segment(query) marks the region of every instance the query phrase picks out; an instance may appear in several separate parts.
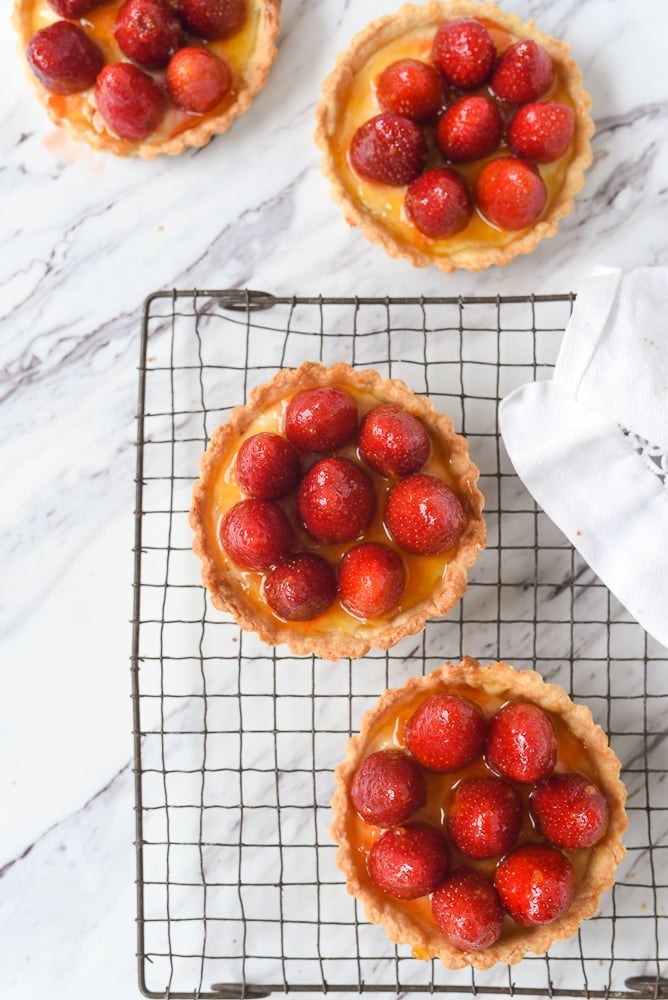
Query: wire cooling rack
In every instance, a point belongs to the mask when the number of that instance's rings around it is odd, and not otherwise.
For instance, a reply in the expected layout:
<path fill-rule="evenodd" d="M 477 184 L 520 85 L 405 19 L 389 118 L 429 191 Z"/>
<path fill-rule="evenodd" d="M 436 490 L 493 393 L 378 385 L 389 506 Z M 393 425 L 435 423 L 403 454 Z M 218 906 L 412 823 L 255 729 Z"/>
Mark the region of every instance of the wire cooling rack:
<path fill-rule="evenodd" d="M 132 670 L 135 755 L 139 981 L 146 997 L 260 997 L 275 992 L 422 992 L 605 997 L 668 997 L 668 793 L 665 716 L 668 692 L 668 655 L 633 622 L 523 489 L 505 455 L 497 424 L 497 402 L 518 384 L 550 376 L 573 296 L 479 299 L 377 299 L 275 298 L 260 292 L 159 292 L 146 302 L 140 355 Z M 488 662 L 498 658 L 537 670 L 591 708 L 623 763 L 630 823 L 626 859 L 598 914 L 545 956 L 528 957 L 517 966 L 452 972 L 391 944 L 345 891 L 328 831 L 334 768 L 344 755 L 346 741 L 381 691 L 466 653 Z M 306 359 L 350 363 L 402 379 L 454 419 L 456 430 L 466 435 L 486 500 L 488 546 L 470 573 L 467 595 L 451 613 L 391 650 L 335 665 L 266 646 L 211 607 L 202 588 L 187 521 L 191 489 L 210 434 L 257 383 Z"/>

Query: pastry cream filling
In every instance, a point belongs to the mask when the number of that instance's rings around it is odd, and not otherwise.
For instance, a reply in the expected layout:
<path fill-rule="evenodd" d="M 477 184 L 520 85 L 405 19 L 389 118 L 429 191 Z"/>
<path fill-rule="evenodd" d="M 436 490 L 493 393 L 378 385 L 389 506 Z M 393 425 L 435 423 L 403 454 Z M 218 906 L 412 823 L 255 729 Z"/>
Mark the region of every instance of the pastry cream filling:
<path fill-rule="evenodd" d="M 400 554 L 407 571 L 407 581 L 400 603 L 386 618 L 363 621 L 348 613 L 337 600 L 327 612 L 310 622 L 290 622 L 290 627 L 308 634 L 328 634 L 334 631 L 353 636 L 367 633 L 389 618 L 394 618 L 424 601 L 441 583 L 457 548 L 437 556 L 414 556 L 398 548 L 389 535 L 383 521 L 386 497 L 393 484 L 362 464 L 372 481 L 376 495 L 376 504 L 373 519 L 362 540 L 381 542 L 391 546 Z M 265 573 L 242 570 L 231 561 L 220 544 L 219 529 L 221 519 L 233 505 L 245 497 L 236 482 L 235 467 L 236 455 L 243 441 L 260 432 L 282 433 L 285 411 L 292 395 L 288 395 L 265 409 L 235 441 L 222 461 L 209 489 L 205 525 L 208 551 L 212 553 L 222 571 L 233 576 L 259 615 L 276 617 L 261 596 Z M 295 530 L 296 539 L 294 551 L 318 552 L 335 568 L 344 552 L 358 543 L 360 539 L 341 544 L 324 544 L 311 538 L 301 527 L 294 493 L 278 503 L 284 508 Z M 427 429 L 431 444 L 431 453 L 421 472 L 435 476 L 454 488 L 453 479 L 449 471 L 449 457 Z M 383 401 L 371 393 L 346 384 L 345 389 L 355 398 L 361 416 Z M 335 453 L 360 462 L 356 445 L 352 443 Z M 301 455 L 303 472 L 321 456 Z"/>

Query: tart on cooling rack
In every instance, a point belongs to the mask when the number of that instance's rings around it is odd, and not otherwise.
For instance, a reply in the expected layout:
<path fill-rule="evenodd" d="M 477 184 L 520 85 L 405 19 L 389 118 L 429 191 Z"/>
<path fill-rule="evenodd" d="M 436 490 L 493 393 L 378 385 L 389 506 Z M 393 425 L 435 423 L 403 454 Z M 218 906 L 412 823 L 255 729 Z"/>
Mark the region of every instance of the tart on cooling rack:
<path fill-rule="evenodd" d="M 461 663 L 444 665 L 427 676 L 411 678 L 403 688 L 386 691 L 362 720 L 360 733 L 349 741 L 347 759 L 336 770 L 332 836 L 339 845 L 337 863 L 345 875 L 348 890 L 362 902 L 369 921 L 383 925 L 391 941 L 411 945 L 417 958 L 437 957 L 449 968 L 489 968 L 497 962 L 516 963 L 528 952 L 543 954 L 554 942 L 574 934 L 580 922 L 597 911 L 600 895 L 613 885 L 615 869 L 625 854 L 621 839 L 626 826 L 625 789 L 619 778 L 620 764 L 587 707 L 574 704 L 561 687 L 545 683 L 538 673 L 496 662 L 486 667 L 466 656 Z"/>
<path fill-rule="evenodd" d="M 590 139 L 595 128 L 589 115 L 590 100 L 568 46 L 491 3 L 458 0 L 442 3 L 430 0 L 421 6 L 406 4 L 395 14 L 375 20 L 356 36 L 323 86 L 323 98 L 317 110 L 316 140 L 323 153 L 322 170 L 329 179 L 333 198 L 341 204 L 346 220 L 393 257 L 402 256 L 416 266 L 434 265 L 446 272 L 459 268 L 479 270 L 493 264 L 504 265 L 519 253 L 531 252 L 543 237 L 555 235 L 560 218 L 570 213 L 591 159 Z"/>
<path fill-rule="evenodd" d="M 372 647 L 385 649 L 422 630 L 428 617 L 446 614 L 465 592 L 467 573 L 484 544 L 483 498 L 477 487 L 478 470 L 469 457 L 466 440 L 455 433 L 450 418 L 437 412 L 426 397 L 415 395 L 403 382 L 339 363 L 329 367 L 308 362 L 295 369 L 282 369 L 267 383 L 253 390 L 246 404 L 233 409 L 227 422 L 215 431 L 201 462 L 202 474 L 194 487 L 190 521 L 195 533 L 193 548 L 202 561 L 202 579 L 216 608 L 232 613 L 243 629 L 255 631 L 269 645 L 285 643 L 296 653 L 312 653 L 330 660 L 364 655 Z"/>
<path fill-rule="evenodd" d="M 151 159 L 162 153 L 177 155 L 189 147 L 199 147 L 229 128 L 235 118 L 245 112 L 264 83 L 277 53 L 275 41 L 280 25 L 280 0 L 221 0 L 213 5 L 206 0 L 111 0 L 16 0 L 13 16 L 29 76 L 52 121 L 96 149 Z"/>

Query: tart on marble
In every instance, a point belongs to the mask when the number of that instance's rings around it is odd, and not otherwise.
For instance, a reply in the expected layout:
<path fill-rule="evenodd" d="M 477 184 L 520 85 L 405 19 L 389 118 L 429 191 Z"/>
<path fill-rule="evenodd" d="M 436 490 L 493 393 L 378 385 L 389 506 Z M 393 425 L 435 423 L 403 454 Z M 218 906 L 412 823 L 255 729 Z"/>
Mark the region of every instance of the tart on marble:
<path fill-rule="evenodd" d="M 581 189 L 591 157 L 590 141 L 594 128 L 580 71 L 568 53 L 570 48 L 489 2 L 429 0 L 421 6 L 406 3 L 397 13 L 373 21 L 353 39 L 323 86 L 323 96 L 317 110 L 316 140 L 323 154 L 322 171 L 329 178 L 332 197 L 341 204 L 346 220 L 393 257 L 404 257 L 416 266 L 435 265 L 446 273 L 461 267 L 473 271 L 507 263 L 518 254 L 532 251 L 543 237 L 555 235 L 560 219 L 572 211 L 574 195 Z"/>
<path fill-rule="evenodd" d="M 341 363 L 328 367 L 308 361 L 296 369 L 281 369 L 269 382 L 253 390 L 246 404 L 233 409 L 227 422 L 216 430 L 201 461 L 201 476 L 194 487 L 190 521 L 195 533 L 193 547 L 202 562 L 202 578 L 215 607 L 231 613 L 243 629 L 255 631 L 269 645 L 287 644 L 296 654 L 311 653 L 330 660 L 362 656 L 372 647 L 385 649 L 422 630 L 428 617 L 446 614 L 466 591 L 467 571 L 484 545 L 483 497 L 477 487 L 478 470 L 470 459 L 466 440 L 455 433 L 450 418 L 437 412 L 427 397 L 415 395 L 403 382 Z"/>
<path fill-rule="evenodd" d="M 280 0 L 177 0 L 16 0 L 13 16 L 29 78 L 52 121 L 96 149 L 151 159 L 162 153 L 177 155 L 189 147 L 203 146 L 215 135 L 223 132 L 250 106 L 254 96 L 264 85 L 277 52 L 275 41 L 280 25 Z"/>
<path fill-rule="evenodd" d="M 484 666 L 467 656 L 459 664 L 445 664 L 427 676 L 411 678 L 402 688 L 386 691 L 362 720 L 360 733 L 349 740 L 346 759 L 335 771 L 332 835 L 339 848 L 336 862 L 346 877 L 347 890 L 363 903 L 368 920 L 383 925 L 392 942 L 411 945 L 416 958 L 438 958 L 449 968 L 489 968 L 497 962 L 514 964 L 529 952 L 541 954 L 557 941 L 573 934 L 582 920 L 596 913 L 601 894 L 613 885 L 615 869 L 625 855 L 621 837 L 627 825 L 624 784 L 619 780 L 620 764 L 587 707 L 574 704 L 560 686 L 545 683 L 538 673 L 499 663 Z"/>

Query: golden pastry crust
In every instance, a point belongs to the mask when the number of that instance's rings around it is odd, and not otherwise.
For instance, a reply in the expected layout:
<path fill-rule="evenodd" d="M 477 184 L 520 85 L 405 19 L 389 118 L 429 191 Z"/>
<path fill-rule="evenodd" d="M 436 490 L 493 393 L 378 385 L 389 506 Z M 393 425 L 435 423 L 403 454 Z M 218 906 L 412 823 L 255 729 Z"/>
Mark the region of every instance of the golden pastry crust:
<path fill-rule="evenodd" d="M 227 422 L 216 430 L 201 461 L 201 475 L 194 487 L 189 521 L 194 531 L 193 551 L 202 560 L 202 579 L 215 607 L 232 614 L 243 629 L 256 632 L 268 645 L 286 644 L 297 654 L 313 653 L 328 660 L 362 656 L 371 648 L 388 649 L 406 636 L 420 632 L 428 618 L 446 614 L 463 595 L 467 585 L 467 572 L 485 543 L 485 526 L 482 514 L 484 499 L 476 485 L 479 471 L 470 459 L 466 440 L 455 433 L 451 419 L 437 411 L 426 397 L 416 395 L 400 380 L 383 378 L 373 370 L 357 370 L 342 362 L 326 367 L 318 363 L 306 362 L 297 369 L 282 369 L 267 383 L 252 390 L 247 403 L 233 409 Z M 336 629 L 323 631 L 303 623 L 284 622 L 273 615 L 268 607 L 259 615 L 257 604 L 249 600 L 231 563 L 222 566 L 220 553 L 212 551 L 211 535 L 208 529 L 211 486 L 224 461 L 230 461 L 231 449 L 239 446 L 240 438 L 267 408 L 303 389 L 336 384 L 370 394 L 378 401 L 397 403 L 422 421 L 430 435 L 449 455 L 448 472 L 453 488 L 464 506 L 467 522 L 463 535 L 440 583 L 428 597 L 416 604 L 367 626 L 353 619 L 354 627 L 348 634 Z"/>
<path fill-rule="evenodd" d="M 590 115 L 591 99 L 584 89 L 580 70 L 569 54 L 569 46 L 537 30 L 533 22 L 524 22 L 517 15 L 503 11 L 493 3 L 470 0 L 450 0 L 444 3 L 429 0 L 423 5 L 404 4 L 395 15 L 384 16 L 372 22 L 353 39 L 348 49 L 338 56 L 334 70 L 323 84 L 321 101 L 316 111 L 316 142 L 323 154 L 321 169 L 329 181 L 332 198 L 341 204 L 346 220 L 352 225 L 356 225 L 367 239 L 380 244 L 389 256 L 405 258 L 418 267 L 433 265 L 447 273 L 459 268 L 476 271 L 495 265 L 505 265 L 517 255 L 531 252 L 542 238 L 555 235 L 560 219 L 572 212 L 574 197 L 584 185 L 584 174 L 592 159 L 590 140 L 594 132 L 594 125 Z M 434 32 L 443 21 L 465 16 L 493 22 L 518 39 L 532 39 L 545 48 L 558 68 L 564 85 L 571 99 L 575 118 L 575 127 L 570 160 L 562 185 L 549 204 L 545 215 L 529 229 L 518 230 L 505 245 L 457 246 L 462 242 L 458 236 L 439 242 L 452 244 L 452 252 L 432 253 L 394 233 L 349 190 L 342 177 L 332 148 L 354 78 L 373 55 L 385 46 L 417 29 L 433 27 Z M 431 242 L 422 236 L 419 241 L 424 245 Z"/>
<path fill-rule="evenodd" d="M 254 97 L 263 87 L 278 52 L 275 41 L 280 29 L 281 0 L 251 0 L 251 6 L 258 14 L 257 31 L 251 54 L 234 86 L 236 92 L 231 102 L 224 102 L 224 108 L 217 114 L 189 115 L 173 107 L 167 113 L 178 120 L 177 131 L 164 137 L 150 137 L 141 141 L 124 139 L 113 134 L 95 106 L 94 87 L 84 93 L 84 98 L 76 115 L 70 115 L 66 102 L 59 101 L 35 78 L 25 59 L 24 50 L 34 30 L 32 20 L 37 0 L 15 0 L 12 21 L 19 38 L 19 51 L 27 76 L 35 91 L 40 102 L 55 125 L 62 127 L 75 139 L 86 141 L 94 150 L 110 152 L 119 156 L 138 156 L 144 159 L 152 159 L 162 154 L 178 155 L 191 147 L 201 147 L 207 144 L 213 136 L 227 131 L 235 119 L 248 110 Z M 126 59 L 113 41 L 116 60 Z M 59 18 L 53 11 L 53 22 Z"/>
<path fill-rule="evenodd" d="M 601 894 L 613 886 L 615 870 L 625 855 L 622 836 L 628 825 L 625 809 L 626 789 L 620 779 L 620 762 L 610 747 L 605 732 L 594 722 L 589 708 L 572 702 L 562 687 L 545 682 L 538 672 L 516 669 L 505 663 L 494 663 L 484 666 L 467 655 L 459 664 L 445 664 L 428 675 L 411 678 L 402 688 L 385 691 L 376 706 L 363 716 L 359 735 L 348 740 L 346 760 L 335 770 L 336 789 L 332 802 L 334 817 L 330 833 L 338 845 L 337 864 L 345 876 L 347 890 L 363 903 L 369 922 L 382 924 L 392 942 L 410 945 L 419 958 L 438 957 L 448 969 L 459 969 L 470 965 L 486 970 L 498 962 L 516 964 L 528 953 L 542 954 L 555 942 L 571 936 L 581 922 L 597 911 Z M 373 884 L 366 873 L 365 862 L 351 835 L 350 821 L 353 808 L 350 802 L 350 788 L 355 774 L 369 750 L 369 737 L 381 720 L 396 713 L 402 704 L 418 697 L 422 700 L 458 684 L 481 690 L 504 702 L 512 699 L 532 701 L 562 721 L 575 738 L 586 744 L 588 757 L 596 773 L 596 781 L 607 799 L 609 810 L 609 825 L 605 835 L 590 851 L 589 861 L 577 888 L 575 897 L 567 912 L 550 924 L 528 928 L 516 926 L 509 937 L 503 935 L 495 944 L 483 950 L 462 950 L 449 943 L 434 924 L 414 917 Z"/>

